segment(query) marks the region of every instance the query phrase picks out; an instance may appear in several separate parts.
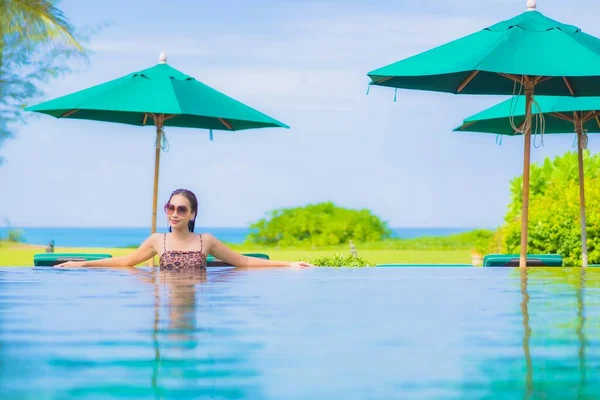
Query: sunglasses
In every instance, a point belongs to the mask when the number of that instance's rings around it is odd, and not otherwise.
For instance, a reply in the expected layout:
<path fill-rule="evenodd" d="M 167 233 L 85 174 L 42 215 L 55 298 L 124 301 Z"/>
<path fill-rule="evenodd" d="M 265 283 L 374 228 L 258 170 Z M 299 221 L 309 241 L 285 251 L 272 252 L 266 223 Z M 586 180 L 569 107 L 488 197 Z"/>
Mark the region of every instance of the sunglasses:
<path fill-rule="evenodd" d="M 182 205 L 176 206 L 170 203 L 166 203 L 164 207 L 164 210 L 167 215 L 171 215 L 176 212 L 180 216 L 185 216 L 188 212 L 188 207 L 184 205 Z"/>

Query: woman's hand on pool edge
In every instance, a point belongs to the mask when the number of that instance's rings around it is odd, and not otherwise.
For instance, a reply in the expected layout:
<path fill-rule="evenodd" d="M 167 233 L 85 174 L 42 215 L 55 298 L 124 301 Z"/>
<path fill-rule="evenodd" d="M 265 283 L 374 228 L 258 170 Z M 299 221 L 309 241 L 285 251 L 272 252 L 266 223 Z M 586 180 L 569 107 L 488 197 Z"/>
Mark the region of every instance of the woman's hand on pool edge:
<path fill-rule="evenodd" d="M 59 268 L 68 267 L 72 268 L 79 267 L 85 267 L 85 261 L 68 261 L 66 262 L 54 265 L 55 268 Z"/>
<path fill-rule="evenodd" d="M 294 262 L 290 263 L 289 267 L 292 268 L 296 269 L 305 268 L 310 268 L 314 267 L 314 266 L 307 262 L 301 261 L 297 261 L 299 262 Z"/>

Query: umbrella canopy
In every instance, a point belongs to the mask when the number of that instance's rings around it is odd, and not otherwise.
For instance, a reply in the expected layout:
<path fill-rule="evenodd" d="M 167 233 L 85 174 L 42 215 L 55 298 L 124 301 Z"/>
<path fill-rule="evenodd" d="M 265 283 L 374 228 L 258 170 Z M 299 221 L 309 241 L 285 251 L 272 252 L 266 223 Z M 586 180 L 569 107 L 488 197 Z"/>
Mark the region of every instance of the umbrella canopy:
<path fill-rule="evenodd" d="M 531 9 L 511 19 L 503 21 L 467 36 L 406 59 L 369 72 L 372 85 L 463 94 L 509 95 L 515 92 L 515 81 L 519 83 L 527 76 L 537 80 L 534 92 L 539 95 L 580 96 L 599 96 L 600 78 L 598 72 L 600 60 L 600 39 L 583 32 L 577 27 L 560 23 L 535 10 L 534 4 Z"/>
<path fill-rule="evenodd" d="M 584 267 L 588 265 L 584 178 L 583 159 L 583 150 L 587 145 L 587 132 L 600 132 L 600 97 L 579 97 L 547 96 L 537 96 L 536 101 L 544 116 L 545 122 L 545 133 L 556 134 L 564 134 L 576 132 L 578 139 L 578 160 L 580 195 L 580 208 L 582 251 L 582 262 Z M 506 135 L 523 135 L 517 127 L 524 123 L 526 114 L 525 105 L 526 101 L 522 95 L 505 101 L 480 112 L 464 120 L 462 125 L 455 129 L 455 131 L 464 131 L 490 133 Z"/>
<path fill-rule="evenodd" d="M 575 97 L 553 96 L 536 96 L 536 101 L 543 113 L 545 123 L 544 134 L 564 134 L 576 132 L 575 122 L 580 119 L 583 123 L 583 128 L 589 132 L 600 132 L 600 97 Z M 515 131 L 510 121 L 511 117 L 517 127 L 522 125 L 525 120 L 525 96 L 519 96 L 502 102 L 469 117 L 464 120 L 462 125 L 456 128 L 455 131 L 463 131 L 489 133 L 507 135 L 523 135 L 522 131 Z"/>
<path fill-rule="evenodd" d="M 212 130 L 235 131 L 249 129 L 274 127 L 289 128 L 288 126 L 252 108 L 237 101 L 168 65 L 165 53 L 161 53 L 159 63 L 153 67 L 126 75 L 117 79 L 48 101 L 26 108 L 26 110 L 47 114 L 57 118 L 83 119 L 144 126 L 153 124 L 156 128 L 156 143 L 152 221 L 152 234 L 156 231 L 157 194 L 161 144 L 164 138 L 163 128 L 166 126 L 209 129 L 212 137 Z"/>
<path fill-rule="evenodd" d="M 160 63 L 150 68 L 129 74 L 117 79 L 26 108 L 26 110 L 47 114 L 57 118 L 84 119 L 143 126 L 148 124 L 154 125 L 154 115 L 165 115 L 163 126 L 167 126 L 232 131 L 257 128 L 276 127 L 288 128 L 288 126 L 208 86 L 192 77 L 181 72 L 166 63 L 166 58 L 162 57 Z"/>
<path fill-rule="evenodd" d="M 525 122 L 520 128 L 524 135 L 523 189 L 520 266 L 525 268 L 527 261 L 527 239 L 531 138 L 531 113 L 534 94 L 560 96 L 600 96 L 600 39 L 584 33 L 577 27 L 553 20 L 536 11 L 536 0 L 527 0 L 527 11 L 511 19 L 503 21 L 467 36 L 406 59 L 369 72 L 370 85 L 463 94 L 502 95 L 525 94 Z"/>

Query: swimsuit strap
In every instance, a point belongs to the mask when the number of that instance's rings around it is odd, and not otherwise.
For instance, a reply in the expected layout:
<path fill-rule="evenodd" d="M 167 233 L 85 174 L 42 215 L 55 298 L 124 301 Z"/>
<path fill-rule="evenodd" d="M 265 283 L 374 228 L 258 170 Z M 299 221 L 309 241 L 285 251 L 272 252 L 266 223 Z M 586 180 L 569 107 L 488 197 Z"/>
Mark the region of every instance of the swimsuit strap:
<path fill-rule="evenodd" d="M 201 247 L 200 251 L 201 253 L 203 249 L 203 245 L 202 234 L 199 234 L 200 239 L 201 243 Z"/>
<path fill-rule="evenodd" d="M 166 232 L 163 237 L 164 237 L 163 243 L 164 245 L 164 252 L 166 252 Z"/>

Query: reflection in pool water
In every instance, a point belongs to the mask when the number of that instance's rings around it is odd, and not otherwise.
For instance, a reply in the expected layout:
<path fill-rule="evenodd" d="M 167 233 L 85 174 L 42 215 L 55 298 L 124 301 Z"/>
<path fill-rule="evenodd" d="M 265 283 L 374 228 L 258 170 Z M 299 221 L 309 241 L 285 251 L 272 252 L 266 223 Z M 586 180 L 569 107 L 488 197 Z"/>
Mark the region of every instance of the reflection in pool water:
<path fill-rule="evenodd" d="M 600 304 L 600 270 L 556 268 L 398 268 L 282 270 L 272 269 L 252 271 L 219 267 L 197 275 L 168 274 L 147 270 L 58 270 L 50 268 L 0 268 L 0 399 L 53 398 L 153 398 L 276 399 L 503 398 L 594 398 L 600 390 L 598 351 Z"/>

